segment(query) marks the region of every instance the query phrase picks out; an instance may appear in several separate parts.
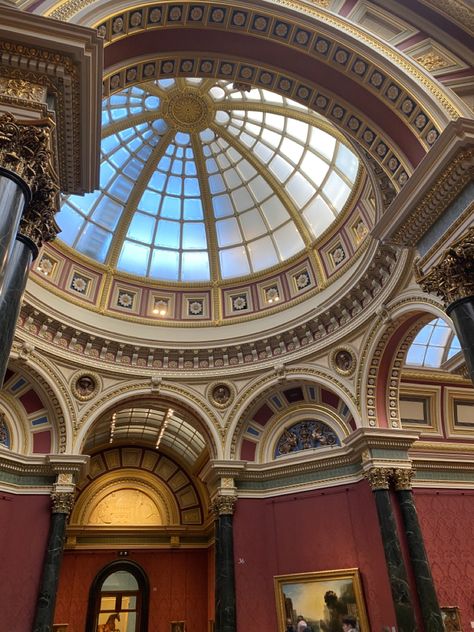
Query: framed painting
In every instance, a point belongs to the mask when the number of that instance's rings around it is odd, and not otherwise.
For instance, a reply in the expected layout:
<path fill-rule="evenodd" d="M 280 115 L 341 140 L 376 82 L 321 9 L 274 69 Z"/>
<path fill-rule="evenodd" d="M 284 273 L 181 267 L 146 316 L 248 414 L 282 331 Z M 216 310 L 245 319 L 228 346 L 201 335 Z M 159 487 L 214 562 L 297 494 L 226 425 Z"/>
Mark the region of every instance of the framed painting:
<path fill-rule="evenodd" d="M 462 632 L 461 621 L 459 607 L 440 607 L 444 627 L 446 632 Z"/>
<path fill-rule="evenodd" d="M 185 621 L 172 621 L 170 625 L 170 632 L 186 632 L 186 625 Z"/>
<path fill-rule="evenodd" d="M 370 632 L 358 569 L 338 570 L 280 576 L 274 577 L 278 615 L 278 632 L 287 632 L 296 631 L 298 622 L 303 618 L 312 632 L 323 632 L 334 629 L 340 629 L 345 618 L 360 632 Z"/>

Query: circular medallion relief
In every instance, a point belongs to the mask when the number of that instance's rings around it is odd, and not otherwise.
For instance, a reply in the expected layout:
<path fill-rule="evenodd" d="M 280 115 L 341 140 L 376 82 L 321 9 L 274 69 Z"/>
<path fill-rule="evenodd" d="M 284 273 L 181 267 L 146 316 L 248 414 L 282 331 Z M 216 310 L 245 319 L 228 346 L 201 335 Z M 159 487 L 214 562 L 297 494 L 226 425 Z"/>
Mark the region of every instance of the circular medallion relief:
<path fill-rule="evenodd" d="M 182 132 L 196 132 L 206 128 L 210 122 L 211 114 L 207 103 L 203 96 L 191 90 L 181 90 L 172 92 L 167 101 L 163 105 L 164 116 L 167 122 L 173 127 Z"/>
<path fill-rule="evenodd" d="M 91 399 L 98 393 L 100 382 L 99 376 L 95 373 L 84 371 L 75 375 L 72 381 L 72 393 L 79 401 L 86 401 Z"/>
<path fill-rule="evenodd" d="M 331 364 L 335 371 L 341 375 L 345 376 L 349 376 L 354 373 L 356 366 L 356 356 L 352 349 L 345 347 L 337 347 L 331 354 L 331 359 L 330 357 Z"/>
<path fill-rule="evenodd" d="M 215 407 L 220 408 L 225 408 L 229 406 L 233 400 L 235 395 L 235 390 L 233 386 L 229 383 L 219 382 L 210 385 L 208 392 L 208 396 L 211 402 Z"/>

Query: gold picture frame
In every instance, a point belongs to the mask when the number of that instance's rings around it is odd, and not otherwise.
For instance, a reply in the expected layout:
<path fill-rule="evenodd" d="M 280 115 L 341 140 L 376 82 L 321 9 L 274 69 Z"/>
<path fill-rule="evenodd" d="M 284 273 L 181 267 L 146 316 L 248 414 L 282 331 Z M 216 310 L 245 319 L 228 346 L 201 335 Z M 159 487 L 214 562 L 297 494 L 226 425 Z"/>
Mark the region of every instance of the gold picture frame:
<path fill-rule="evenodd" d="M 295 631 L 298 616 L 303 616 L 308 625 L 314 630 L 319 630 L 321 620 L 328 626 L 336 621 L 341 622 L 344 616 L 353 617 L 357 620 L 357 629 L 361 632 L 370 632 L 369 624 L 362 590 L 362 586 L 359 572 L 357 568 L 345 569 L 276 576 L 274 581 L 278 614 L 278 632 L 286 632 L 289 623 L 293 624 Z"/>
<path fill-rule="evenodd" d="M 440 609 L 441 611 L 443 624 L 446 632 L 462 632 L 462 625 L 460 615 L 460 611 L 458 607 L 454 606 L 448 607 L 441 607 Z"/>

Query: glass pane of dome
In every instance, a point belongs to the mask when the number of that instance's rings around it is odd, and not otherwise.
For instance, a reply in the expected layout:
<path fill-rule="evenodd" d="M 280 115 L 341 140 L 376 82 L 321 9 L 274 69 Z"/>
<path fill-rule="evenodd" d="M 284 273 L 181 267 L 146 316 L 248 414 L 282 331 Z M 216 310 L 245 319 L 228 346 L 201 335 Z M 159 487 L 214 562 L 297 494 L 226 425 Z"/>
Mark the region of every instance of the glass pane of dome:
<path fill-rule="evenodd" d="M 110 268 L 151 279 L 189 283 L 234 278 L 262 271 L 283 262 L 310 247 L 344 209 L 357 179 L 359 164 L 357 156 L 324 119 L 303 105 L 269 91 L 254 88 L 244 92 L 226 81 L 195 78 L 149 81 L 105 98 L 103 104 L 100 189 L 82 197 L 73 195 L 64 198 L 58 222 L 62 230 L 61 239 L 71 247 Z"/>

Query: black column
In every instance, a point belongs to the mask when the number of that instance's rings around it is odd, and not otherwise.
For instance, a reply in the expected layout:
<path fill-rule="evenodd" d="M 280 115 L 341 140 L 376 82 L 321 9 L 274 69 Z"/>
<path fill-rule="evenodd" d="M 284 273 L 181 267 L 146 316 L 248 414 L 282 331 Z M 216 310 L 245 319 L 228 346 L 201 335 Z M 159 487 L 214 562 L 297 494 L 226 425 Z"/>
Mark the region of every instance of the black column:
<path fill-rule="evenodd" d="M 3 383 L 15 330 L 20 309 L 22 296 L 25 288 L 29 269 L 33 259 L 37 256 L 38 251 L 34 243 L 26 237 L 18 235 L 3 276 L 0 282 L 0 330 L 1 334 L 0 355 L 0 388 Z"/>
<path fill-rule="evenodd" d="M 26 203 L 30 200 L 31 194 L 26 184 L 15 174 L 1 167 L 0 168 L 0 284 L 5 272 L 7 263 L 12 251 L 18 229 L 21 216 Z"/>
<path fill-rule="evenodd" d="M 412 491 L 409 487 L 411 470 L 395 470 L 395 478 L 396 492 L 402 515 L 409 549 L 410 560 L 414 571 L 417 590 L 423 618 L 425 632 L 444 632 L 444 627 L 436 593 L 419 523 Z"/>
<path fill-rule="evenodd" d="M 236 611 L 235 588 L 234 558 L 233 547 L 233 510 L 235 503 L 235 497 L 221 497 L 216 502 L 216 510 L 219 511 L 219 516 L 216 520 L 216 562 L 215 595 L 216 599 L 215 606 L 215 632 L 236 632 Z"/>
<path fill-rule="evenodd" d="M 377 467 L 376 470 L 369 473 L 368 477 L 372 487 L 375 499 L 388 573 L 398 628 L 398 632 L 416 632 L 417 628 L 416 619 L 411 599 L 408 580 L 390 499 L 389 484 L 390 472 Z"/>
<path fill-rule="evenodd" d="M 72 506 L 73 498 L 72 493 L 53 493 L 53 509 L 48 538 L 47 549 L 44 561 L 43 568 L 33 628 L 33 632 L 50 632 L 52 628 L 61 561 L 63 552 L 67 518 Z"/>
<path fill-rule="evenodd" d="M 464 356 L 470 377 L 474 384 L 474 296 L 469 297 L 461 298 L 447 307 L 446 311 L 452 320 L 463 351 Z"/>

